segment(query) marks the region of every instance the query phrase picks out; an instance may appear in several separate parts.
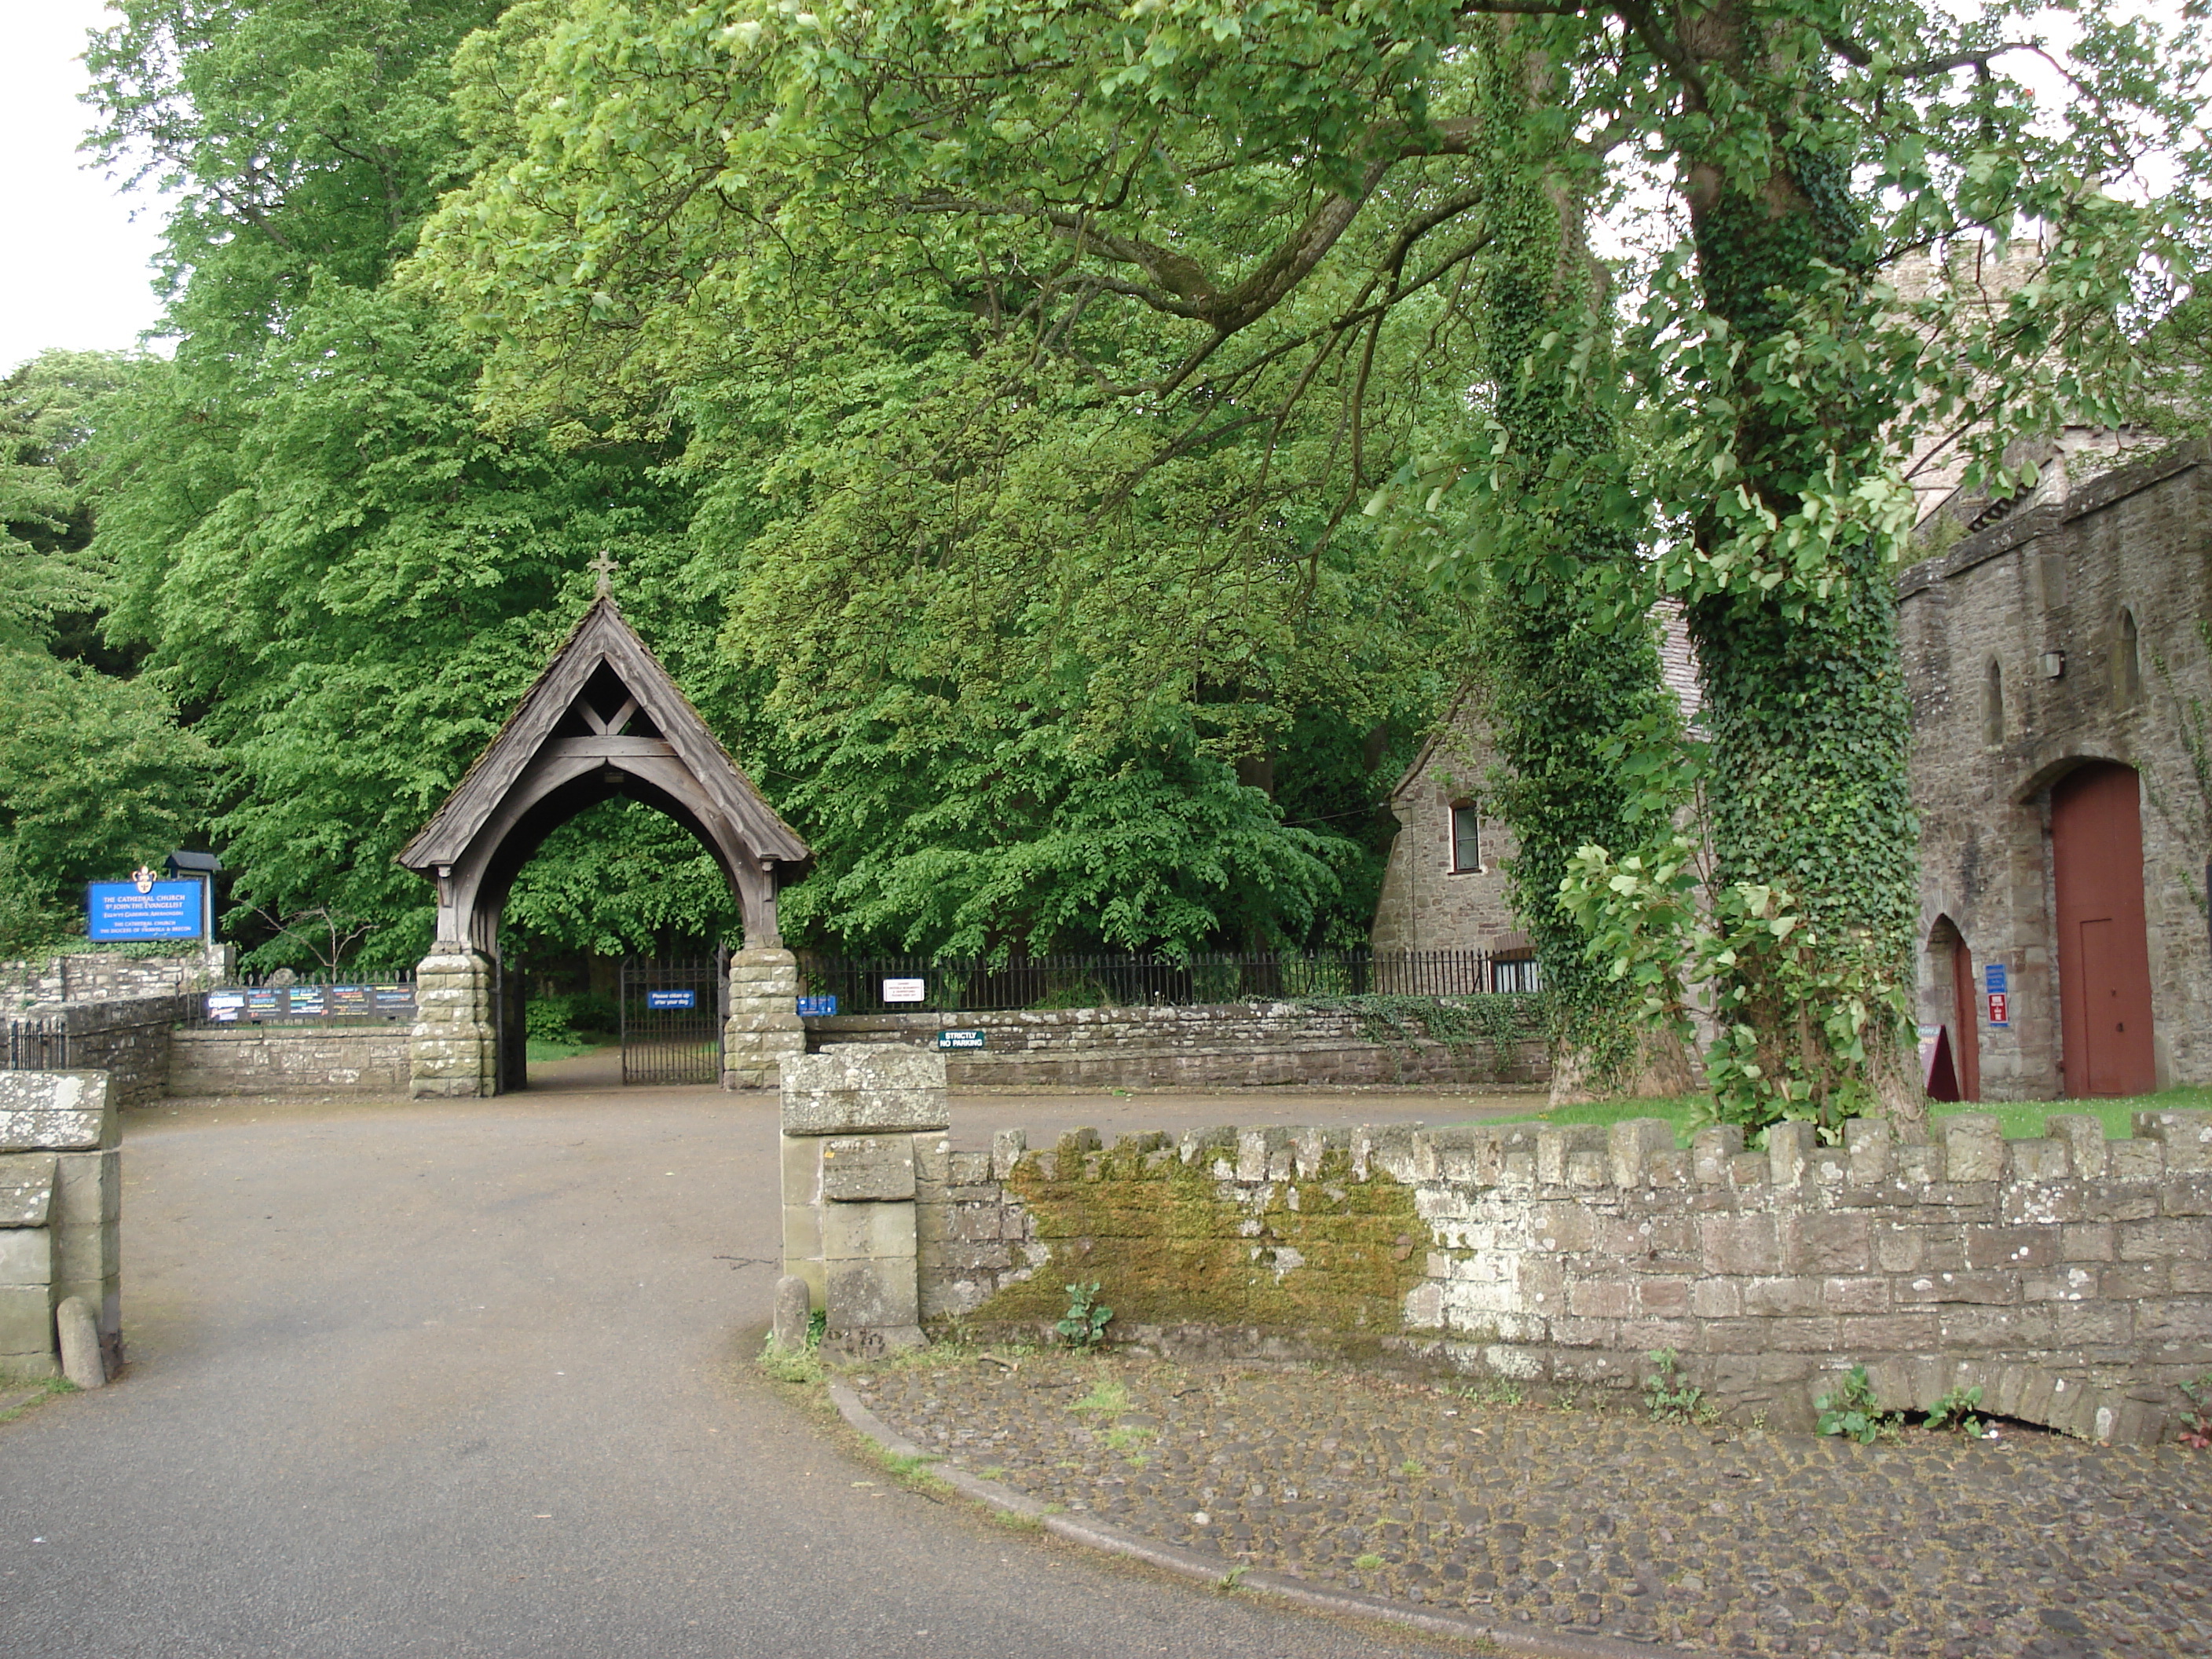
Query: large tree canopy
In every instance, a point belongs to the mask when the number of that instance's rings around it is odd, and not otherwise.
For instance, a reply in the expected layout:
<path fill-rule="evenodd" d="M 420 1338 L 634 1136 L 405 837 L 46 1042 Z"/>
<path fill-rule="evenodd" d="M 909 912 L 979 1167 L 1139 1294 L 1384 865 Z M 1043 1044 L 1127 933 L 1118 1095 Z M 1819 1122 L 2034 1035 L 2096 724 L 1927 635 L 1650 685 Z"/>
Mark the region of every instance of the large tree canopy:
<path fill-rule="evenodd" d="M 1451 676 L 1455 617 L 1395 579 L 1369 526 L 1332 544 L 1294 478 L 1200 444 L 1129 491 L 1114 459 L 1151 441 L 1159 410 L 1098 410 L 1065 367 L 1009 351 L 1019 325 L 968 275 L 784 332 L 726 374 L 670 378 L 650 420 L 522 413 L 480 424 L 481 332 L 389 279 L 438 193 L 506 159 L 514 131 L 497 86 L 518 44 L 537 49 L 540 9 L 459 3 L 131 1 L 93 51 L 110 157 L 141 156 L 183 197 L 168 229 L 173 361 L 133 380 L 102 422 L 99 552 L 118 577 L 110 637 L 143 644 L 222 767 L 215 831 L 246 903 L 271 917 L 315 910 L 365 927 L 370 960 L 404 962 L 427 945 L 428 896 L 390 858 L 483 744 L 586 597 L 586 560 L 611 548 L 626 611 L 820 856 L 784 912 L 798 939 L 906 948 L 1344 941 L 1363 932 L 1381 866 L 1377 799 Z M 524 874 L 509 908 L 510 938 L 526 948 L 640 948 L 730 932 L 735 914 L 690 841 L 645 812 L 605 811 L 562 831 Z"/>
<path fill-rule="evenodd" d="M 729 472 L 776 388 L 806 425 L 863 427 L 905 397 L 930 438 L 876 441 L 871 492 L 917 475 L 957 495 L 973 431 L 994 444 L 1034 410 L 1056 428 L 1076 413 L 1127 441 L 1098 450 L 1107 513 L 1188 457 L 1239 455 L 1251 493 L 1224 514 L 1237 570 L 1263 567 L 1280 532 L 1319 576 L 1365 502 L 1436 562 L 1506 576 L 1524 608 L 1579 594 L 1562 625 L 1615 627 L 1658 586 L 1684 605 L 1705 665 L 1708 746 L 1688 755 L 1704 799 L 1707 860 L 1592 845 L 1568 895 L 1616 969 L 1670 983 L 1690 925 L 1724 1026 L 1712 1060 L 1724 1110 L 1758 1121 L 1790 1110 L 1833 1122 L 1885 1096 L 1899 1105 L 1914 899 L 1892 574 L 1911 520 L 1905 465 L 1945 435 L 1973 447 L 1970 482 L 2010 485 L 1996 459 L 2025 429 L 2116 415 L 2144 332 L 2194 277 L 2200 227 L 2197 46 L 2090 5 L 2069 13 L 2070 47 L 2027 50 L 2024 9 L 1768 3 L 1286 3 L 729 5 L 546 0 L 511 11 L 459 60 L 483 165 L 434 220 L 415 278 L 491 349 L 483 405 L 495 421 L 545 421 L 573 438 L 690 434 L 690 460 Z M 1549 327 L 1521 361 L 1593 416 L 1575 442 L 1540 447 L 1554 423 L 1516 416 L 1510 364 L 1484 361 L 1468 333 L 1485 276 L 1561 233 L 1512 212 L 1517 179 L 1607 216 L 1642 256 L 1627 274 L 1642 299 L 1617 343 L 1596 325 Z M 1543 65 L 1546 97 L 1484 106 L 1477 69 L 1498 14 L 1519 14 L 1511 50 Z M 1682 779 L 1663 720 L 1605 740 L 1632 777 Z M 1057 467 L 989 506 L 995 520 L 1047 516 L 1068 480 Z M 2056 64 L 2075 95 L 2063 110 L 2039 106 L 2017 72 L 2027 62 Z M 973 369 L 930 367 L 951 318 L 972 318 Z M 902 551 L 926 564 L 945 544 L 921 526 Z M 1887 279 L 1908 259 L 1931 273 L 1907 298 Z M 2148 191 L 2135 169 L 2154 154 L 2172 177 Z M 1672 819 L 1663 781 L 1646 804 L 1662 832 Z M 1984 275 L 2009 243 L 2018 258 L 2002 285 Z M 850 392 L 822 395 L 821 350 Z"/>

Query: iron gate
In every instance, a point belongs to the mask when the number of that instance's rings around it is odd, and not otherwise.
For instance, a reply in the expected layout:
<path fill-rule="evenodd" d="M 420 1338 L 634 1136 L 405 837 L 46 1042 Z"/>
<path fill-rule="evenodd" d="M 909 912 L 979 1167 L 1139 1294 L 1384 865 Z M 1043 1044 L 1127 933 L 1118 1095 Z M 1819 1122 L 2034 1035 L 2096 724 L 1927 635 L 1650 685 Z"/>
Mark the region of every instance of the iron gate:
<path fill-rule="evenodd" d="M 712 957 L 656 963 L 626 958 L 621 968 L 620 996 L 623 1083 L 650 1085 L 720 1084 L 722 1072 L 722 1042 L 727 979 L 726 951 Z"/>

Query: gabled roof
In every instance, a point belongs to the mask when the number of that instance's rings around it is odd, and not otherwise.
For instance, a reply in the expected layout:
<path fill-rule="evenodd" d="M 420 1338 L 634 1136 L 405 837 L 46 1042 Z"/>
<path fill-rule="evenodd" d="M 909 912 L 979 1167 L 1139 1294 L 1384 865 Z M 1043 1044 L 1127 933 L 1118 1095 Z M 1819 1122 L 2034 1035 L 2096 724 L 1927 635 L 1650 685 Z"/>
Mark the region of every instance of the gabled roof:
<path fill-rule="evenodd" d="M 751 852 L 763 861 L 797 862 L 810 857 L 810 850 L 761 795 L 651 652 L 627 623 L 611 597 L 603 594 L 592 605 L 494 738 L 428 822 L 398 855 L 401 866 L 429 875 L 438 865 L 456 863 L 500 806 L 515 781 L 544 750 L 603 666 L 610 670 L 706 795 L 737 830 Z"/>

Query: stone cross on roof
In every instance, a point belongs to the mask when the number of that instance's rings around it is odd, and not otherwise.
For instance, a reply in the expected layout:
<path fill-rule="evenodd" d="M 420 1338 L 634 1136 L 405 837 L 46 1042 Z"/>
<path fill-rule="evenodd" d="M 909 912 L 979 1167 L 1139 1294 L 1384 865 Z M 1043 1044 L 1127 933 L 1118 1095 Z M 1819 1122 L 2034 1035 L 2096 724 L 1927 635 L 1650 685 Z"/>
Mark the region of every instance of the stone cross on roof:
<path fill-rule="evenodd" d="M 586 568 L 597 573 L 597 595 L 602 598 L 610 597 L 611 592 L 611 574 L 619 567 L 609 551 L 603 550 L 596 559 L 589 562 Z"/>

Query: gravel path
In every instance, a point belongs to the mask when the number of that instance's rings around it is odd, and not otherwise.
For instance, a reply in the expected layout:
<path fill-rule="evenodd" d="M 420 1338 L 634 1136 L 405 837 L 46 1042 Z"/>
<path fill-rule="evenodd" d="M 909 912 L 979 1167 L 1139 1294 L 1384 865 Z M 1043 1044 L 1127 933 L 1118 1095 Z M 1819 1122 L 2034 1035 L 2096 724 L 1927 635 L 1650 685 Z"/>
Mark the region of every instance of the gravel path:
<path fill-rule="evenodd" d="M 2008 1424 L 1985 1442 L 1910 1429 L 1885 1444 L 1651 1423 L 1640 1410 L 1577 1411 L 1486 1403 L 1439 1387 L 1346 1374 L 1184 1366 L 1117 1358 L 941 1352 L 852 1377 L 877 1415 L 915 1442 L 1027 1493 L 1171 1542 L 1408 1602 L 1468 1607 L 1529 1625 L 1729 1652 L 2083 1659 L 2212 1655 L 2212 1454 L 2098 1447 Z"/>

